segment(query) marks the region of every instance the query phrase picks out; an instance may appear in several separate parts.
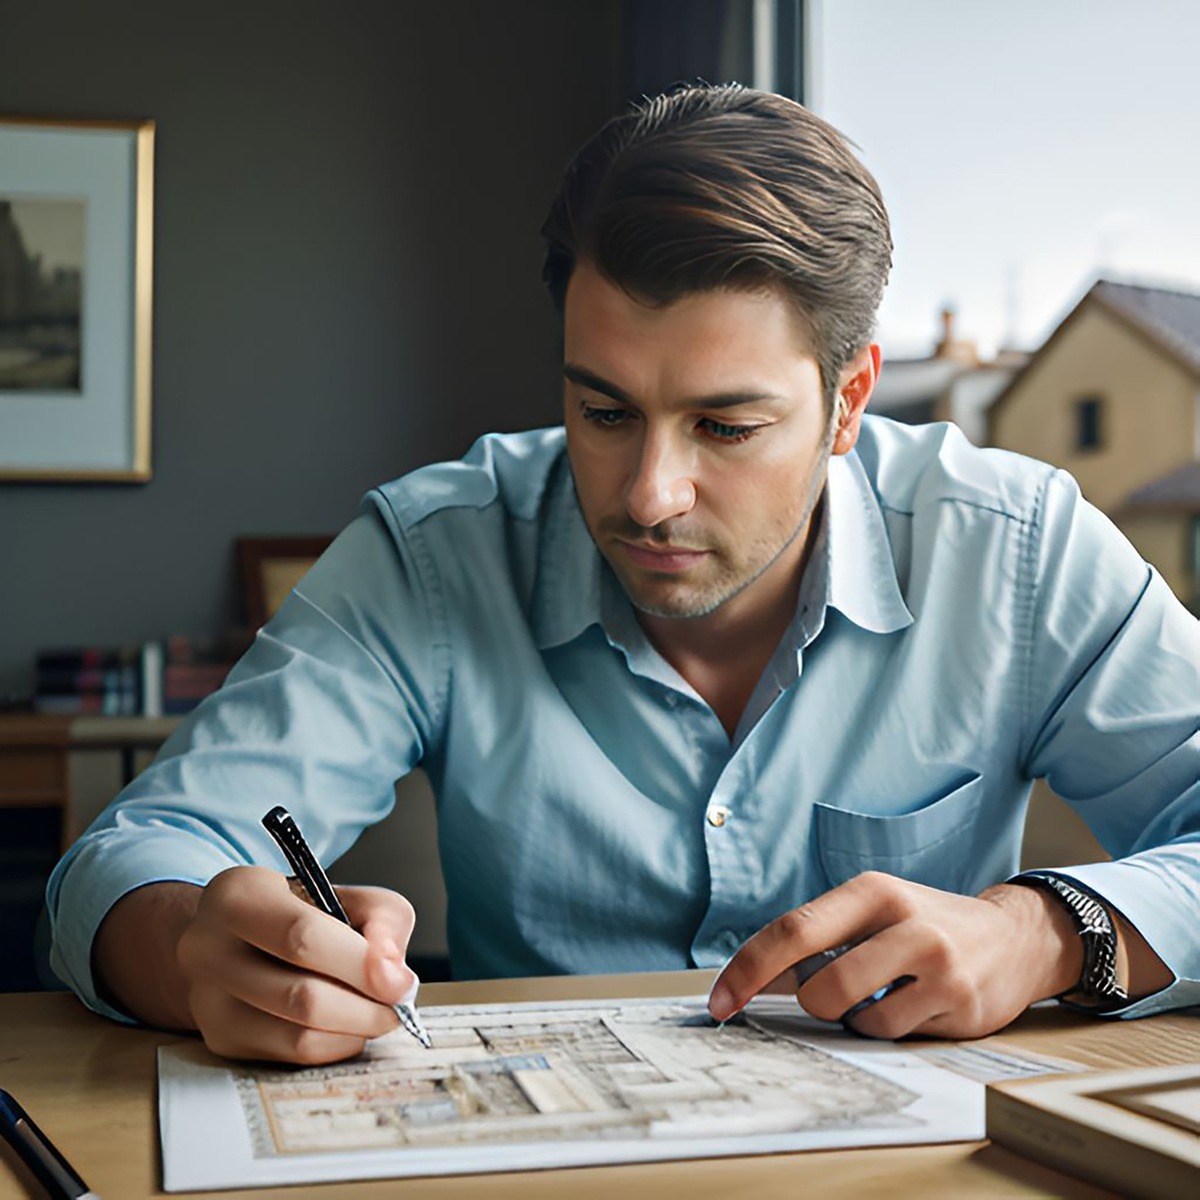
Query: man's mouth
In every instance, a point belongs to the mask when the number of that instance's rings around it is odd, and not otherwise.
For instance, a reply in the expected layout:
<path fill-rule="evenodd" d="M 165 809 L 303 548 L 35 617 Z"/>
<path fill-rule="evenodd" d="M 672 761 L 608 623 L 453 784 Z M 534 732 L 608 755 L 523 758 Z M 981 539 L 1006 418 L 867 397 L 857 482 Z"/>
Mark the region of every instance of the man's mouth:
<path fill-rule="evenodd" d="M 618 539 L 619 544 L 632 564 L 643 569 L 664 573 L 680 572 L 694 566 L 707 555 L 708 551 L 687 547 L 680 547 L 658 544 L 651 545 Z"/>

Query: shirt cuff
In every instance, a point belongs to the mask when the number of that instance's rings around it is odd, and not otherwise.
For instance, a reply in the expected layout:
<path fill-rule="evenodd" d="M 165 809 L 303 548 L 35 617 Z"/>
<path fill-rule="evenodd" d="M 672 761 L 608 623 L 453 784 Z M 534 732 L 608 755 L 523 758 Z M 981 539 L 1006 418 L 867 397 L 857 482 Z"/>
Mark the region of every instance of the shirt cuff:
<path fill-rule="evenodd" d="M 1182 933 L 1195 925 L 1181 919 L 1179 885 L 1168 862 L 1160 861 L 1165 847 L 1154 850 L 1155 862 L 1138 856 L 1110 862 L 1039 868 L 1075 881 L 1132 924 L 1172 972 L 1175 981 L 1159 991 L 1121 1007 L 1097 1012 L 1097 1017 L 1136 1018 L 1200 1004 L 1200 986 L 1196 947 Z M 1189 861 L 1183 865 L 1189 889 L 1194 863 Z M 1188 903 L 1185 894 L 1184 907 L 1195 907 L 1195 897 Z M 1189 860 L 1195 852 L 1189 847 Z"/>
<path fill-rule="evenodd" d="M 57 866 L 47 885 L 47 904 L 51 925 L 50 965 L 56 975 L 73 990 L 92 1011 L 127 1024 L 140 1023 L 98 996 L 91 968 L 91 954 L 96 932 L 113 905 L 122 897 L 144 885 L 161 882 L 182 882 L 204 886 L 219 872 L 241 863 L 214 845 L 180 835 L 179 829 L 142 827 L 126 832 L 110 828 L 77 845 Z"/>

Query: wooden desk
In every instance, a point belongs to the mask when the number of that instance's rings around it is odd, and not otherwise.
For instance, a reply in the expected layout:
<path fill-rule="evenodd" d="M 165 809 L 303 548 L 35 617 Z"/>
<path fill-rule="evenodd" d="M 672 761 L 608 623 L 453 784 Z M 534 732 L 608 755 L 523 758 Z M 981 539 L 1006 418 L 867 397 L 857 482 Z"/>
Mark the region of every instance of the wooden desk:
<path fill-rule="evenodd" d="M 1092 1200 L 1111 1194 L 1029 1162 L 998 1147 L 982 1143 L 855 1150 L 428 1179 L 389 1180 L 187 1194 L 232 1200 L 274 1197 L 288 1200 L 414 1198 L 446 1200 L 474 1197 L 502 1200 L 549 1200 L 567 1195 L 577 1200 L 616 1196 L 724 1200 L 728 1198 L 910 1196 L 934 1198 L 1053 1196 Z M 57 994 L 0 994 L 0 1083 L 14 1094 L 104 1200 L 138 1200 L 161 1195 L 156 1110 L 155 1050 L 175 1036 L 121 1027 L 88 1013 L 71 995 Z M 1200 1016 L 1170 1015 L 1134 1022 L 1097 1022 L 1052 1008 L 1027 1013 L 1001 1037 L 1004 1042 L 1098 1066 L 1154 1065 L 1200 1060 Z M 704 993 L 713 977 L 708 971 L 665 974 L 433 984 L 422 989 L 422 1004 Z M 0 1198 L 27 1196 L 7 1160 L 0 1162 Z"/>

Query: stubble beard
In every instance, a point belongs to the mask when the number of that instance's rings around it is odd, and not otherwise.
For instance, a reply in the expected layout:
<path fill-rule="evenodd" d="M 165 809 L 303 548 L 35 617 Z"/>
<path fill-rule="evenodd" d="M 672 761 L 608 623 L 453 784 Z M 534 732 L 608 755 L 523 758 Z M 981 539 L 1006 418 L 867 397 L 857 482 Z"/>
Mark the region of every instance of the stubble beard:
<path fill-rule="evenodd" d="M 725 580 L 715 580 L 701 596 L 681 596 L 675 603 L 655 604 L 639 599 L 631 585 L 616 572 L 629 599 L 637 610 L 651 617 L 671 619 L 692 619 L 706 617 L 748 588 L 766 573 L 806 530 L 821 495 L 838 423 L 836 411 L 819 446 L 815 464 L 809 480 L 808 491 L 800 518 L 784 541 L 746 576 L 740 578 L 733 574 Z M 672 544 L 671 527 L 666 523 L 649 529 L 629 525 L 629 531 L 634 538 L 661 540 L 666 544 Z"/>

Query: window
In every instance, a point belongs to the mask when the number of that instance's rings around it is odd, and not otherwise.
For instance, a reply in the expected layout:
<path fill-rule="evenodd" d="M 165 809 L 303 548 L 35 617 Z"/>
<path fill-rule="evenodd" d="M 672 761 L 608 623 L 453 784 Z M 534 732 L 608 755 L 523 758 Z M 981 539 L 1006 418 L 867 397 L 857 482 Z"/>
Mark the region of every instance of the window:
<path fill-rule="evenodd" d="M 1076 402 L 1075 447 L 1077 451 L 1099 450 L 1103 443 L 1102 428 L 1103 400 L 1094 396 L 1080 399 Z"/>
<path fill-rule="evenodd" d="M 1200 154 L 1180 154 L 1177 147 L 1195 144 L 1195 49 L 1200 37 L 1200 5 L 1191 0 L 1161 0 L 1137 5 L 1110 0 L 1085 4 L 1031 0 L 970 4 L 928 0 L 805 0 L 805 94 L 811 107 L 856 142 L 890 209 L 897 252 L 878 321 L 885 360 L 926 355 L 934 316 L 947 296 L 956 302 L 962 324 L 987 359 L 1000 347 L 1036 349 L 1097 276 L 1129 280 L 1177 280 L 1184 291 L 1200 286 L 1200 239 L 1195 234 L 1195 198 L 1200 188 Z"/>
<path fill-rule="evenodd" d="M 1191 552 L 1190 556 L 1191 582 L 1192 593 L 1189 606 L 1193 613 L 1200 617 L 1200 515 L 1194 515 L 1191 520 Z"/>

